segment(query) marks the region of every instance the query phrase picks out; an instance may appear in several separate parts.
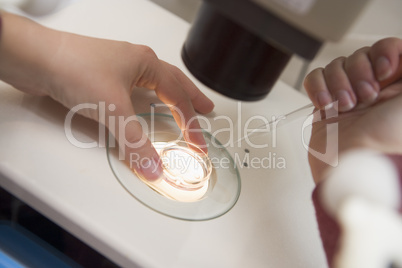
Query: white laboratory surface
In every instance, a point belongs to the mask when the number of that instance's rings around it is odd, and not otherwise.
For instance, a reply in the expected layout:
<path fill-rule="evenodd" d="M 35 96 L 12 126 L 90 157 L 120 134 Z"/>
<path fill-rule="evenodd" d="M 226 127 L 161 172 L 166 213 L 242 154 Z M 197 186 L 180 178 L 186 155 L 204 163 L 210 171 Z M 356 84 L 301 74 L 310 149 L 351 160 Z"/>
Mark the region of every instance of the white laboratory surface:
<path fill-rule="evenodd" d="M 109 165 L 104 141 L 94 148 L 84 149 L 74 146 L 66 137 L 64 122 L 68 110 L 47 97 L 37 97 L 24 94 L 3 83 L 0 88 L 0 185 L 109 258 L 122 267 L 161 267 L 165 268 L 212 267 L 226 268 L 261 267 L 293 268 L 298 267 L 327 267 L 320 240 L 311 199 L 313 185 L 304 144 L 308 142 L 308 128 L 303 129 L 304 118 L 280 127 L 277 132 L 255 138 L 260 144 L 267 144 L 268 148 L 256 149 L 246 146 L 227 146 L 229 151 L 238 162 L 242 186 L 239 200 L 229 212 L 218 218 L 206 221 L 185 221 L 168 217 L 152 210 L 142 204 L 126 191 L 115 177 Z M 177 66 L 192 78 L 181 61 L 180 51 L 190 25 L 183 20 L 147 0 L 81 0 L 74 3 L 54 14 L 38 19 L 38 22 L 53 28 L 96 37 L 120 40 L 147 45 L 153 48 L 159 58 Z M 220 116 L 227 116 L 234 121 L 233 132 L 222 133 L 218 137 L 224 141 L 230 134 L 239 139 L 241 127 L 249 123 L 251 127 L 259 125 L 266 119 L 286 113 L 309 103 L 305 96 L 279 81 L 266 99 L 253 103 L 242 103 L 220 96 L 193 79 L 200 89 L 215 102 L 215 111 L 205 117 L 211 125 L 211 132 L 227 128 Z M 73 135 L 80 142 L 99 142 L 98 124 L 77 115 L 73 120 Z M 151 103 L 159 102 L 152 92 L 139 89 L 132 94 L 136 112 L 148 112 Z M 262 167 L 253 167 L 252 159 L 266 159 Z M 260 119 L 251 122 L 246 121 L 256 114 Z M 248 167 L 241 166 L 243 161 L 248 161 Z M 249 149 L 248 160 L 244 149 Z"/>

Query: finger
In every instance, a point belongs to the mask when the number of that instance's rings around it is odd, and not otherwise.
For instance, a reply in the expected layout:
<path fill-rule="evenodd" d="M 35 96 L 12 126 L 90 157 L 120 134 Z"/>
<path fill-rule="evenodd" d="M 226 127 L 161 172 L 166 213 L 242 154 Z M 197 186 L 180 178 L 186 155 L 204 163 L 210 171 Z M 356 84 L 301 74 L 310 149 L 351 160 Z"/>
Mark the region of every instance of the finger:
<path fill-rule="evenodd" d="M 396 70 L 390 77 L 386 79 L 381 81 L 380 84 L 381 89 L 386 87 L 401 79 L 402 77 L 402 56 L 400 56 L 399 59 L 399 65 L 398 65 Z"/>
<path fill-rule="evenodd" d="M 324 77 L 323 68 L 317 68 L 309 73 L 306 77 L 304 81 L 304 86 L 310 99 L 311 99 L 315 107 L 322 109 L 333 102 L 333 100 L 329 91 Z"/>
<path fill-rule="evenodd" d="M 117 141 L 119 146 L 119 158 L 125 161 L 131 169 L 135 170 L 139 175 L 148 180 L 153 181 L 161 177 L 163 171 L 159 155 L 158 154 L 148 138 L 143 132 L 140 118 L 136 117 L 129 97 L 126 97 L 107 104 L 106 113 L 107 118 L 114 118 L 114 124 L 111 125 L 112 120 L 106 120 L 107 126 Z"/>
<path fill-rule="evenodd" d="M 387 38 L 379 41 L 373 45 L 369 53 L 377 80 L 381 82 L 391 77 L 397 71 L 400 64 L 400 57 L 402 54 L 402 40 L 397 38 Z"/>
<path fill-rule="evenodd" d="M 164 63 L 160 64 L 160 68 L 155 70 L 155 79 L 157 80 L 155 90 L 157 95 L 164 103 L 168 104 L 174 118 L 176 122 L 182 131 L 185 140 L 196 145 L 205 152 L 207 152 L 207 146 L 195 111 L 190 98 L 183 86 L 167 67 Z M 206 100 L 201 97 L 201 99 Z"/>
<path fill-rule="evenodd" d="M 326 66 L 324 70 L 324 75 L 327 86 L 331 94 L 336 101 L 338 101 L 338 110 L 342 112 L 348 111 L 352 109 L 356 104 L 356 97 L 353 91 L 352 86 L 346 73 L 344 67 L 346 59 L 345 57 L 339 57 Z"/>
<path fill-rule="evenodd" d="M 148 88 L 154 90 L 161 101 L 168 105 L 174 117 L 184 136 L 185 140 L 194 144 L 201 148 L 205 152 L 207 152 L 207 148 L 202 131 L 199 124 L 195 111 L 188 93 L 186 91 L 182 85 L 169 68 L 167 64 L 157 58 L 156 54 L 148 47 L 142 46 L 141 61 L 141 72 L 137 80 L 136 85 Z"/>
<path fill-rule="evenodd" d="M 177 67 L 165 62 L 163 62 L 176 78 L 181 85 L 183 89 L 188 95 L 190 99 L 195 110 L 200 113 L 204 114 L 208 113 L 212 111 L 214 107 L 214 103 L 207 96 L 201 92 L 189 78 Z"/>
<path fill-rule="evenodd" d="M 350 56 L 345 60 L 345 70 L 349 79 L 351 85 L 357 97 L 358 101 L 364 104 L 370 104 L 374 102 L 378 96 L 380 86 L 376 78 L 371 61 L 368 55 L 369 48 L 364 48 L 357 51 Z"/>

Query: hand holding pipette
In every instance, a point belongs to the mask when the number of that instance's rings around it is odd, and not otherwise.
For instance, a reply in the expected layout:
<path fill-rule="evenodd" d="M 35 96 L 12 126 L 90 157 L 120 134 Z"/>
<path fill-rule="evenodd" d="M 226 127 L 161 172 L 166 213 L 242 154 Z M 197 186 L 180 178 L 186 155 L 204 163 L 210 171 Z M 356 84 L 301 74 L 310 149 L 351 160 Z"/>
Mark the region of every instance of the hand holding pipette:
<path fill-rule="evenodd" d="M 387 38 L 376 43 L 371 47 L 359 49 L 349 57 L 336 59 L 324 68 L 314 70 L 307 77 L 305 83 L 306 89 L 315 106 L 320 108 L 319 95 L 325 90 L 336 98 L 340 88 L 345 88 L 349 85 L 356 85 L 360 84 L 354 79 L 370 81 L 377 90 L 375 99 L 370 100 L 362 98 L 361 88 L 355 87 L 349 88 L 357 99 L 352 110 L 342 113 L 338 120 L 339 144 L 337 144 L 339 153 L 355 148 L 370 148 L 383 153 L 402 154 L 402 68 L 402 40 L 395 38 Z M 322 150 L 327 136 L 326 129 L 327 123 L 323 120 L 313 125 L 310 147 L 317 151 Z M 327 166 L 318 159 L 310 156 L 310 164 L 315 182 L 322 181 Z M 345 66 L 354 66 L 355 70 L 353 74 L 348 74 L 352 72 Z M 358 70 L 362 74 L 355 74 Z M 344 64 L 338 64 L 340 60 Z M 341 100 L 338 100 L 340 106 Z M 388 65 L 388 69 L 384 65 Z"/>
<path fill-rule="evenodd" d="M 319 68 L 314 70 L 306 77 L 305 86 L 312 103 L 304 106 L 280 116 L 266 124 L 260 126 L 238 140 L 240 141 L 260 133 L 259 130 L 264 129 L 269 125 L 276 124 L 277 127 L 288 124 L 299 118 L 310 116 L 314 111 L 314 107 L 320 109 L 329 108 L 336 100 L 339 112 L 346 112 L 356 108 L 356 110 L 361 109 L 393 96 L 401 91 L 397 89 L 392 91 L 382 92 L 381 91 L 402 78 L 402 49 L 401 40 L 396 38 L 390 38 L 382 40 L 371 47 L 366 47 L 359 50 L 349 57 L 340 57 L 333 61 L 325 68 Z"/>
<path fill-rule="evenodd" d="M 391 195 L 392 191 L 399 195 L 401 178 L 396 178 L 396 185 L 392 185 L 386 172 L 391 170 L 377 167 L 381 162 L 378 158 L 391 159 L 389 155 L 393 155 L 390 165 L 402 171 L 401 161 L 396 165 L 402 158 L 402 39 L 388 38 L 377 42 L 373 46 L 360 49 L 350 56 L 336 59 L 324 68 L 316 69 L 308 75 L 305 83 L 306 89 L 315 106 L 321 108 L 334 101 L 338 101 L 340 113 L 336 119 L 318 121 L 313 124 L 309 149 L 325 153 L 323 149 L 334 148 L 340 161 L 337 167 L 332 168 L 319 158 L 309 154 L 310 167 L 315 181 L 319 186 L 314 191 L 313 198 L 316 210 L 317 219 L 329 267 L 381 267 L 374 262 L 380 258 L 387 263 L 400 263 L 399 252 L 400 246 L 394 246 L 384 239 L 389 233 L 391 221 L 382 215 L 377 215 L 369 219 L 364 217 L 362 212 L 374 212 L 363 207 L 344 217 L 344 209 L 331 210 L 328 204 L 342 204 L 342 209 L 354 197 L 366 204 L 392 213 L 399 218 L 396 225 L 400 231 L 400 202 L 392 208 L 380 202 Z M 374 228 L 365 233 L 371 237 L 379 237 L 378 241 L 369 241 L 362 236 L 362 229 L 368 230 L 367 225 L 369 221 Z M 328 144 L 328 138 L 335 134 L 338 138 L 338 144 Z M 391 242 L 402 242 L 393 228 Z M 370 162 L 368 151 L 375 153 L 378 157 Z M 354 153 L 353 162 L 348 162 L 345 157 Z M 332 131 L 328 126 L 335 123 L 338 127 Z M 385 229 L 378 224 L 378 219 L 384 222 Z M 373 201 L 372 196 L 382 197 Z M 351 266 L 346 264 L 351 261 L 355 263 Z M 371 265 L 355 264 L 364 262 Z M 366 254 L 368 248 L 371 254 Z M 355 152 L 361 152 L 360 156 Z M 397 256 L 392 254 L 398 252 Z M 380 240 L 385 242 L 380 244 Z"/>

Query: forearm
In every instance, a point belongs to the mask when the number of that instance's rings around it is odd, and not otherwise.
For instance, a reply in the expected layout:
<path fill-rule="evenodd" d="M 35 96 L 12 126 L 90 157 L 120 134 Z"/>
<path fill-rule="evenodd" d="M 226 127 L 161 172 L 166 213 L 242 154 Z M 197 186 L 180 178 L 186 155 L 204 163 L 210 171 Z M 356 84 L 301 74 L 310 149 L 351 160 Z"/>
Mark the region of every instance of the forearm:
<path fill-rule="evenodd" d="M 46 95 L 48 84 L 48 78 L 46 74 L 49 74 L 52 55 L 56 53 L 58 47 L 57 43 L 59 39 L 58 32 L 44 27 L 28 19 L 6 12 L 1 12 L 2 22 L 2 27 L 0 41 L 0 79 L 20 90 L 33 94 Z"/>

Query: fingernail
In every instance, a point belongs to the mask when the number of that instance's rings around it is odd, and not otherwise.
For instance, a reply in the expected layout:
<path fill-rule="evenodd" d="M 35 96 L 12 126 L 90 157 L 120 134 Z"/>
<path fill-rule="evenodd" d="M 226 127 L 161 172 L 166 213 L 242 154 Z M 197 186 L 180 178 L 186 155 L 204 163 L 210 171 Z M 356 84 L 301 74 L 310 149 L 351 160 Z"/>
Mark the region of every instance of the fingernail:
<path fill-rule="evenodd" d="M 362 81 L 358 83 L 356 90 L 357 95 L 360 101 L 365 102 L 369 102 L 374 101 L 377 97 L 378 93 L 375 90 L 371 84 L 365 81 Z"/>
<path fill-rule="evenodd" d="M 390 62 L 386 57 L 381 57 L 377 59 L 375 67 L 376 74 L 378 81 L 382 81 L 388 78 L 392 75 L 392 70 Z"/>
<path fill-rule="evenodd" d="M 349 92 L 345 90 L 342 90 L 337 93 L 338 106 L 338 110 L 342 112 L 348 111 L 352 109 L 354 107 L 354 103 L 351 96 Z"/>
<path fill-rule="evenodd" d="M 321 109 L 332 103 L 332 98 L 330 94 L 326 91 L 322 91 L 317 94 L 317 101 Z"/>
<path fill-rule="evenodd" d="M 159 160 L 159 157 L 155 157 L 151 158 L 145 158 L 141 160 L 139 168 L 139 171 L 143 177 L 149 181 L 154 181 L 161 177 L 163 173 L 162 165 L 161 164 Z"/>

